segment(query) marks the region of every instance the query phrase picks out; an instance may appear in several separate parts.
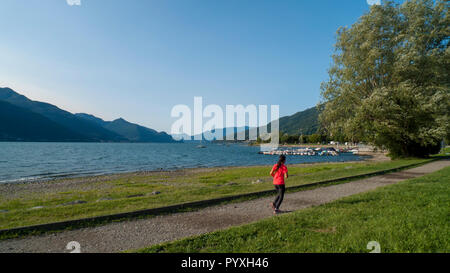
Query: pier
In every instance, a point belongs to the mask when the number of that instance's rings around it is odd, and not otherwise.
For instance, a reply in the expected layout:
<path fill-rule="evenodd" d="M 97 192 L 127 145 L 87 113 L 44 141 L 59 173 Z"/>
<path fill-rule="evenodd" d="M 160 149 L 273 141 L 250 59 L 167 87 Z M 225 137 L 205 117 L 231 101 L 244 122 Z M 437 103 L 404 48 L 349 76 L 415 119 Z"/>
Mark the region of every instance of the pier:
<path fill-rule="evenodd" d="M 300 156 L 339 156 L 340 153 L 354 152 L 355 151 L 339 150 L 339 151 L 333 148 L 315 148 L 317 149 L 309 148 L 295 148 L 293 149 L 278 149 L 270 151 L 260 152 L 259 153 L 259 154 L 268 155 L 279 155 Z"/>

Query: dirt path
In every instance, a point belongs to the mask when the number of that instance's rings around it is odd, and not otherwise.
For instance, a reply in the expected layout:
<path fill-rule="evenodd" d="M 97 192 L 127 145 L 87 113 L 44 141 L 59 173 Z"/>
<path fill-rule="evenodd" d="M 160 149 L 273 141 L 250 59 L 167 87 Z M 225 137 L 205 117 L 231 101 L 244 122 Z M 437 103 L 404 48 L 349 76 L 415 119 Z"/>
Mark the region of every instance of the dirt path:
<path fill-rule="evenodd" d="M 269 197 L 240 203 L 210 207 L 195 212 L 181 213 L 140 220 L 108 224 L 103 226 L 82 229 L 46 235 L 0 241 L 0 252 L 67 252 L 66 245 L 73 240 L 80 243 L 82 252 L 115 252 L 145 247 L 190 236 L 206 233 L 238 225 L 249 223 L 269 217 L 274 217 L 269 205 L 273 198 Z M 450 160 L 441 160 L 408 170 L 369 178 L 348 183 L 287 194 L 282 209 L 288 211 L 293 211 L 330 202 L 348 196 L 372 190 L 381 187 L 397 183 L 406 179 L 418 177 L 437 171 L 450 165 Z"/>

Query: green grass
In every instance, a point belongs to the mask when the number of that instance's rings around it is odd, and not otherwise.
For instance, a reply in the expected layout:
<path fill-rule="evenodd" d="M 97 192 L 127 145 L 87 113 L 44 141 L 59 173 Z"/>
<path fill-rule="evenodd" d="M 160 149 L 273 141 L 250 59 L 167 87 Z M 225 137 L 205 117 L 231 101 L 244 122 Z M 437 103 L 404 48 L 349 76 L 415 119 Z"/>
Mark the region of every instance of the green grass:
<path fill-rule="evenodd" d="M 138 251 L 149 253 L 216 253 L 331 253 L 339 252 L 368 253 L 367 244 L 371 241 L 380 242 L 382 253 L 395 252 L 433 253 L 450 251 L 450 166 L 438 172 L 419 178 L 413 179 L 367 193 L 346 198 L 324 205 L 292 213 L 274 217 L 251 224 L 164 244 L 158 245 Z"/>
<path fill-rule="evenodd" d="M 274 188 L 268 175 L 270 168 L 266 167 L 251 167 L 216 169 L 197 172 L 177 173 L 154 173 L 138 175 L 121 175 L 114 179 L 103 181 L 95 181 L 79 187 L 58 187 L 58 181 L 47 191 L 34 193 L 25 189 L 21 192 L 22 185 L 15 186 L 20 194 L 11 196 L 0 190 L 0 210 L 5 210 L 9 212 L 0 212 L 0 229 L 4 229 L 98 216 L 166 206 L 188 202 L 210 199 L 266 190 Z M 332 163 L 290 166 L 289 170 L 291 176 L 288 182 L 288 186 L 302 185 L 325 180 L 368 173 L 423 162 L 427 160 L 413 159 L 374 163 L 370 162 L 352 163 Z M 75 200 L 82 200 L 88 203 L 70 206 L 61 206 L 61 204 Z M 266 183 L 254 184 L 252 182 L 259 179 L 264 180 Z M 45 208 L 34 210 L 30 209 L 41 205 Z M 105 197 L 111 198 L 112 200 L 97 201 Z M 155 191 L 160 191 L 160 195 L 151 195 Z M 129 196 L 142 194 L 143 196 L 131 198 Z M 229 181 L 235 184 L 228 185 Z"/>

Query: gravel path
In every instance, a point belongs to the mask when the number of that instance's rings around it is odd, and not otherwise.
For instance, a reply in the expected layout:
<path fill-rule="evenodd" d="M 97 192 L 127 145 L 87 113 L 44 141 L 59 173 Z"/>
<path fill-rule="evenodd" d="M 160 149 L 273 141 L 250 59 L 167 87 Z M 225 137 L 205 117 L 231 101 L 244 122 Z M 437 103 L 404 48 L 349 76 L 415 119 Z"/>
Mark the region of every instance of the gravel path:
<path fill-rule="evenodd" d="M 72 241 L 80 242 L 82 252 L 97 252 L 104 253 L 115 252 L 146 247 L 156 244 L 210 232 L 234 226 L 253 222 L 264 218 L 273 217 L 272 211 L 269 205 L 273 198 L 269 197 L 240 203 L 209 207 L 194 212 L 180 213 L 146 219 L 109 224 L 102 226 L 82 229 L 46 235 L 0 241 L 0 253 L 5 252 L 19 253 L 23 252 L 54 253 L 68 252 L 65 246 Z M 408 170 L 369 178 L 352 182 L 305 191 L 287 194 L 282 209 L 286 211 L 293 211 L 330 202 L 348 196 L 373 190 L 377 188 L 397 183 L 406 179 L 418 177 L 437 171 L 450 165 L 450 160 L 441 160 Z"/>

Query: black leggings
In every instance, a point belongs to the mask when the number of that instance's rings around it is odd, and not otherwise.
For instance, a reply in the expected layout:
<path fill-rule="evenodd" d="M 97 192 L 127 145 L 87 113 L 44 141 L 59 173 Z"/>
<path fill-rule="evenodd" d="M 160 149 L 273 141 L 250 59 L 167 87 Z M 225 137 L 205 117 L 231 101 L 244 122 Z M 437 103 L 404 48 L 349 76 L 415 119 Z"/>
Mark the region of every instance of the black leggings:
<path fill-rule="evenodd" d="M 275 185 L 275 188 L 277 192 L 278 193 L 276 198 L 273 204 L 277 210 L 279 209 L 283 201 L 285 192 L 285 185 Z"/>

